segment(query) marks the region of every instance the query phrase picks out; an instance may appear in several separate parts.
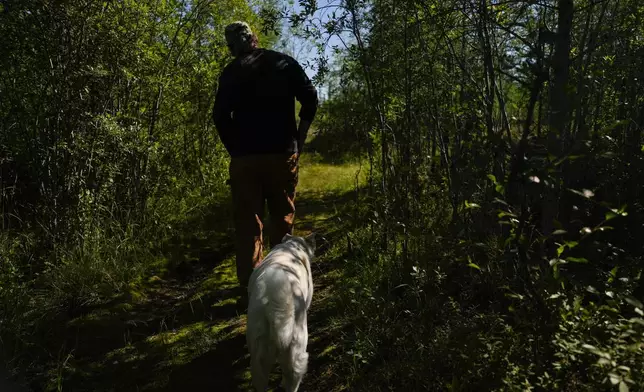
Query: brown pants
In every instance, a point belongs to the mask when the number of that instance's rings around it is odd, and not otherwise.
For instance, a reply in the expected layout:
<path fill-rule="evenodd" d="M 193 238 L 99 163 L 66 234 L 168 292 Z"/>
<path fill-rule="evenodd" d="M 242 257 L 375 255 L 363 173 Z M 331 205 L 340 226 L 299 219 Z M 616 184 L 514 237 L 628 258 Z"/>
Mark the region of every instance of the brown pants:
<path fill-rule="evenodd" d="M 232 158 L 230 165 L 230 182 L 232 194 L 236 236 L 236 260 L 237 276 L 241 286 L 246 287 L 253 269 L 262 261 L 264 244 L 263 239 L 263 220 L 265 201 L 270 215 L 270 227 L 269 235 L 271 246 L 278 244 L 287 233 L 292 234 L 295 209 L 294 203 L 295 197 L 295 189 L 298 179 L 298 168 L 297 155 L 274 154 L 269 155 L 257 155 Z"/>

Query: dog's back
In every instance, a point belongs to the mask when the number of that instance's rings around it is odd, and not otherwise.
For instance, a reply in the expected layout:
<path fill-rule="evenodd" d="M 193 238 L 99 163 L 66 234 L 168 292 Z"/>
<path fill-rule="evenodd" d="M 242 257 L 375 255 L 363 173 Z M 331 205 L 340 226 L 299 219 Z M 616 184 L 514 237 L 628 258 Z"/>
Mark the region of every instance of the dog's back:
<path fill-rule="evenodd" d="M 283 370 L 282 385 L 288 392 L 297 391 L 301 380 L 306 371 L 308 356 L 306 349 L 308 338 L 306 313 L 311 303 L 313 289 L 310 262 L 313 255 L 314 244 L 312 236 L 306 238 L 287 236 L 282 243 L 274 248 L 260 265 L 254 270 L 249 282 L 249 301 L 247 327 L 247 340 L 251 355 L 251 372 L 254 386 L 257 391 L 264 391 L 268 384 L 269 374 L 277 358 Z"/>

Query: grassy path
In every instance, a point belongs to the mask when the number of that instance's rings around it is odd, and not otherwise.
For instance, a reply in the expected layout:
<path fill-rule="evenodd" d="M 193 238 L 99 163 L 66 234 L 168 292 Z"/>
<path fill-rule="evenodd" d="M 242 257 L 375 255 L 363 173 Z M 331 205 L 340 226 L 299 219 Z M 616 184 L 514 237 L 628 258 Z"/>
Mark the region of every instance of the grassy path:
<path fill-rule="evenodd" d="M 71 321 L 65 326 L 66 341 L 60 351 L 70 353 L 53 361 L 58 364 L 47 373 L 48 390 L 77 391 L 226 391 L 249 390 L 249 360 L 245 343 L 245 315 L 236 314 L 235 303 L 237 296 L 232 249 L 229 245 L 219 252 L 208 251 L 208 241 L 221 241 L 231 234 L 212 231 L 208 236 L 177 251 L 175 256 L 187 260 L 177 273 L 153 275 L 131 290 L 129 295 Z M 296 234 L 301 235 L 314 230 L 321 235 L 319 255 L 313 266 L 314 279 L 316 290 L 309 321 L 311 362 L 309 372 L 302 387 L 302 391 L 339 391 L 343 388 L 333 367 L 336 346 L 341 333 L 340 323 L 336 322 L 333 291 L 339 273 L 331 260 L 342 250 L 338 240 L 342 238 L 343 222 L 341 211 L 351 203 L 358 165 L 331 165 L 306 157 L 301 166 L 300 184 L 298 188 Z M 273 384 L 278 385 L 279 374 L 274 371 Z"/>

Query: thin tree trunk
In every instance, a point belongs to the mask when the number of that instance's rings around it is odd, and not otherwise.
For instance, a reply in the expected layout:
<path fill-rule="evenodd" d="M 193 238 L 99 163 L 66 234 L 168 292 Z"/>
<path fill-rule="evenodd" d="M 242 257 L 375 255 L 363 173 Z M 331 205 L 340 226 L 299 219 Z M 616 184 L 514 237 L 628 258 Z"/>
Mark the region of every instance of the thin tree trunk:
<path fill-rule="evenodd" d="M 558 0 L 558 29 L 556 37 L 553 64 L 554 79 L 550 93 L 550 105 L 548 139 L 547 143 L 549 154 L 559 158 L 562 153 L 562 144 L 568 125 L 570 102 L 568 90 L 571 40 L 571 35 L 573 20 L 574 4 L 573 0 Z M 551 186 L 546 188 L 542 208 L 541 224 L 542 234 L 548 236 L 553 232 L 554 222 L 558 214 L 558 201 L 559 191 L 556 179 L 551 179 Z"/>

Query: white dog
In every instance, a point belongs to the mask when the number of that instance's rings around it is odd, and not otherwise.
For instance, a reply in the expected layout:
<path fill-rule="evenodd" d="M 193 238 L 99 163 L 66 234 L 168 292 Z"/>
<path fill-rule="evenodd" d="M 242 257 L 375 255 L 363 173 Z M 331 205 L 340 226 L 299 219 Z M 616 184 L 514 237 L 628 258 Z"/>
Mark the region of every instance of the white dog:
<path fill-rule="evenodd" d="M 269 374 L 277 358 L 282 368 L 282 387 L 288 392 L 296 392 L 307 369 L 308 360 L 307 345 L 308 341 L 307 312 L 312 300 L 313 287 L 310 263 L 314 255 L 315 245 L 314 233 L 304 238 L 287 234 L 279 245 L 275 246 L 263 261 L 253 272 L 250 278 L 248 287 L 249 297 L 247 324 L 247 341 L 251 358 L 251 370 L 252 382 L 257 392 L 264 392 L 268 386 Z"/>

